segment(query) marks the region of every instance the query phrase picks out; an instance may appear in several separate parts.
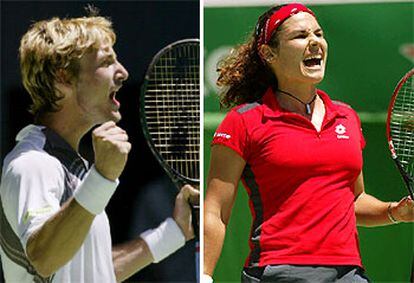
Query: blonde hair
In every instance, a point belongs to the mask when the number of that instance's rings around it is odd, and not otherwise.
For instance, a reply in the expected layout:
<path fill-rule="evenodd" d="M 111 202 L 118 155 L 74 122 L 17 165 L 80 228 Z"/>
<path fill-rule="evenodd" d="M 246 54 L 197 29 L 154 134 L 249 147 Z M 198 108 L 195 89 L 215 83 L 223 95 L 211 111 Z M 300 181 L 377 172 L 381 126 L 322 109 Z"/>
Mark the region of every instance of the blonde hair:
<path fill-rule="evenodd" d="M 86 53 L 94 49 L 98 49 L 100 44 L 107 43 L 113 45 L 116 40 L 116 36 L 113 30 L 111 21 L 103 17 L 97 16 L 67 19 L 61 19 L 56 17 L 49 20 L 34 23 L 22 38 L 19 49 L 21 74 L 24 87 L 29 93 L 33 103 L 30 108 L 30 112 L 35 115 L 35 121 L 39 120 L 44 113 L 51 112 L 55 112 L 59 110 L 57 103 L 63 97 L 55 88 L 55 82 L 64 80 L 66 82 L 76 79 L 79 72 L 79 60 Z"/>

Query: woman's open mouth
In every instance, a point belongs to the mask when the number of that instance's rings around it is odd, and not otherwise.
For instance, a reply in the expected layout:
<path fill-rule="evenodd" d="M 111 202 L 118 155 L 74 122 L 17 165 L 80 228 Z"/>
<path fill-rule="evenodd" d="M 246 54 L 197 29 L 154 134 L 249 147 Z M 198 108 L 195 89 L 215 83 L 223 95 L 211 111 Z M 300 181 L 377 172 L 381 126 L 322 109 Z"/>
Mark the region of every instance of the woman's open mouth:
<path fill-rule="evenodd" d="M 313 55 L 303 60 L 304 65 L 309 68 L 320 67 L 321 67 L 322 63 L 322 55 Z"/>

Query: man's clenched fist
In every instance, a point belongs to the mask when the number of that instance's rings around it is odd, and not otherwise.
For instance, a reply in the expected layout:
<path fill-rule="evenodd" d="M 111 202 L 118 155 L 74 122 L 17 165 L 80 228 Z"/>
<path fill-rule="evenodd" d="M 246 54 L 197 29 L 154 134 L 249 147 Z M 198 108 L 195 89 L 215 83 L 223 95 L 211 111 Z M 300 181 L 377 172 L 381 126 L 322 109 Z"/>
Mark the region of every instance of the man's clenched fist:
<path fill-rule="evenodd" d="M 109 121 L 96 128 L 92 134 L 92 139 L 95 157 L 95 169 L 104 177 L 113 181 L 117 179 L 121 174 L 125 166 L 131 147 L 131 145 L 128 141 L 128 136 L 126 132 L 115 124 L 113 121 Z"/>

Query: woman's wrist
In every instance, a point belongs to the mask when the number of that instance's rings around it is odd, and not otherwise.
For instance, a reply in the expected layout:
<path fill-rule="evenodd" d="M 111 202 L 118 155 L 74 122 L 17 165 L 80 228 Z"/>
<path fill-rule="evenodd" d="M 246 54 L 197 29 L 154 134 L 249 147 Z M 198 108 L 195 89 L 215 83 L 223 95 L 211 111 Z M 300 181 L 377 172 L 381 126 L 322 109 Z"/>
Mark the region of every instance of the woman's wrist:
<path fill-rule="evenodd" d="M 393 207 L 393 202 L 391 202 L 388 204 L 387 213 L 388 219 L 390 220 L 392 224 L 397 224 L 401 222 L 395 218 L 395 216 L 392 211 L 392 210 L 394 206 Z"/>
<path fill-rule="evenodd" d="M 206 274 L 202 274 L 201 278 L 200 283 L 213 283 L 213 279 L 210 275 Z"/>

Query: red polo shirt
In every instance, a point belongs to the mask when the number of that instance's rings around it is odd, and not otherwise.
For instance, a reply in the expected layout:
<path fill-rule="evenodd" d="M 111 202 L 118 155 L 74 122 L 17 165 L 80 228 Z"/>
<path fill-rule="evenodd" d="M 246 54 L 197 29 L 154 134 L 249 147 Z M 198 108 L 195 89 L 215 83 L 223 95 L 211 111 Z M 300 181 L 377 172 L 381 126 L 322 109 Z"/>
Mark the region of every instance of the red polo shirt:
<path fill-rule="evenodd" d="M 216 131 L 212 144 L 224 145 L 234 150 L 247 162 L 242 175 L 242 181 L 249 195 L 249 204 L 253 219 L 249 245 L 251 250 L 244 266 L 261 266 L 274 264 L 323 265 L 353 265 L 362 266 L 359 249 L 354 208 L 354 184 L 362 169 L 362 149 L 366 145 L 361 131 L 360 121 L 355 111 L 345 104 L 331 101 L 327 94 L 318 89 L 318 94 L 324 102 L 326 112 L 320 133 L 316 130 L 311 122 L 303 116 L 281 109 L 272 90 L 268 89 L 261 102 L 241 105 L 232 109 L 227 115 Z"/>

